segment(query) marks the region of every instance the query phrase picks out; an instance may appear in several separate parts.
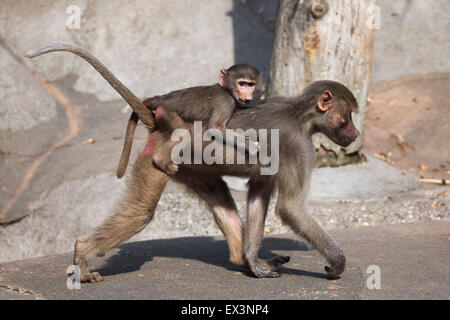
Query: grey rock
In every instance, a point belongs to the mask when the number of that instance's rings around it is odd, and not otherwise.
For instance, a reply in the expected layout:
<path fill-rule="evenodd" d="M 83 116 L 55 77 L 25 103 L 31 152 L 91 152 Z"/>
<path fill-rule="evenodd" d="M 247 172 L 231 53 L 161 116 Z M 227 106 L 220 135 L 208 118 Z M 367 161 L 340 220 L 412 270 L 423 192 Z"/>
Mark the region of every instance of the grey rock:
<path fill-rule="evenodd" d="M 382 200 L 397 193 L 415 189 L 418 185 L 416 176 L 410 173 L 401 170 L 371 156 L 367 156 L 368 160 L 366 163 L 359 165 L 351 165 L 334 168 L 327 167 L 325 168 L 314 169 L 312 177 L 309 198 L 313 200 L 323 199 L 341 201 L 349 201 L 361 199 L 368 200 Z M 239 191 L 247 191 L 247 178 L 228 177 L 224 178 L 230 188 Z"/>
<path fill-rule="evenodd" d="M 323 199 L 341 201 L 348 201 L 360 199 L 370 201 L 379 200 L 383 200 L 398 193 L 412 190 L 418 187 L 417 176 L 399 169 L 371 156 L 367 156 L 368 160 L 365 164 L 344 166 L 336 168 L 325 167 L 314 170 L 311 182 L 311 186 L 310 199 Z"/>
<path fill-rule="evenodd" d="M 32 70 L 36 72 L 46 80 L 53 81 L 64 78 L 70 74 L 76 73 L 82 63 L 80 59 L 72 55 L 66 55 L 59 53 L 42 57 L 37 61 L 31 61 L 22 56 L 29 50 L 40 47 L 57 40 L 73 42 L 76 41 L 75 35 L 79 30 L 71 30 L 66 27 L 66 22 L 70 15 L 66 12 L 67 8 L 74 3 L 73 1 L 67 0 L 60 1 L 56 0 L 44 1 L 42 0 L 31 3 L 27 1 L 23 1 L 5 0 L 0 3 L 0 36 L 2 40 L 14 54 L 18 60 L 22 61 Z M 86 7 L 87 1 L 77 1 L 77 4 L 83 11 Z"/>
<path fill-rule="evenodd" d="M 0 45 L 0 130 L 8 130 L 12 131 L 28 129 L 39 123 L 48 121 L 56 116 L 56 104 L 52 97 L 40 86 L 36 80 L 32 78 L 28 70 L 11 56 L 7 50 Z"/>
<path fill-rule="evenodd" d="M 376 2 L 380 9 L 381 19 L 380 29 L 375 31 L 374 58 L 373 62 L 372 81 L 388 80 L 407 74 L 424 74 L 436 72 L 450 72 L 450 61 L 448 57 L 450 53 L 450 11 L 447 0 L 423 1 L 417 0 L 413 1 L 407 0 L 396 1 L 380 0 Z"/>
<path fill-rule="evenodd" d="M 96 56 L 135 93 L 142 97 L 163 93 L 184 87 L 213 83 L 218 81 L 218 69 L 234 64 L 235 46 L 233 24 L 233 0 L 219 1 L 207 5 L 199 1 L 182 2 L 174 0 L 165 1 L 161 0 L 151 1 L 140 0 L 129 3 L 118 1 L 83 1 L 79 5 L 82 12 L 81 29 L 69 30 L 65 25 L 69 16 L 66 12 L 67 7 L 73 3 L 69 1 L 47 1 L 35 4 L 31 7 L 29 3 L 8 1 L 0 3 L 0 35 L 19 58 L 30 49 L 39 47 L 57 40 L 75 42 Z M 78 78 L 74 86 L 76 90 L 97 95 L 100 100 L 110 100 L 120 98 L 103 79 L 87 64 L 77 57 L 66 53 L 55 53 L 50 56 L 36 58 L 32 61 L 26 61 L 27 65 L 48 80 L 62 79 L 69 74 L 75 74 Z M 267 70 L 271 41 L 264 41 L 266 48 L 253 52 L 257 55 L 262 56 Z M 248 36 L 256 43 L 262 38 L 271 39 L 263 33 L 252 37 L 252 31 Z M 253 25 L 246 16 L 237 23 Z M 40 37 L 35 36 L 35 30 L 40 30 Z M 249 44 L 241 44 L 247 49 Z"/>

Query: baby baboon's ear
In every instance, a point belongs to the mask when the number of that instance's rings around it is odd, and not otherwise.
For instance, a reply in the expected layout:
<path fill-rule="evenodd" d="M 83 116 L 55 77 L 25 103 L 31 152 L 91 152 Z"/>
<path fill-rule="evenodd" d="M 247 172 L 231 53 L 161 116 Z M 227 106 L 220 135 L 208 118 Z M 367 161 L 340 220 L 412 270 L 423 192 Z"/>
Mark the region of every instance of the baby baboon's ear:
<path fill-rule="evenodd" d="M 227 87 L 228 84 L 228 80 L 229 76 L 226 70 L 225 69 L 221 69 L 220 71 L 220 75 L 219 82 L 220 86 L 225 87 Z"/>

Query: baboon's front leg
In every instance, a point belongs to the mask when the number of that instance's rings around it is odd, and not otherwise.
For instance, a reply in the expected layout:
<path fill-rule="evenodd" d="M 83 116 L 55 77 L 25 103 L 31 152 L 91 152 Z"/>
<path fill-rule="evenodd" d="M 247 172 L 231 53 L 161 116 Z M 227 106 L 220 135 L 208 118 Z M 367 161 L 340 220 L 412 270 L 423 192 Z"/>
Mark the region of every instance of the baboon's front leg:
<path fill-rule="evenodd" d="M 104 221 L 103 224 L 96 228 L 93 234 L 88 237 L 79 238 L 75 243 L 74 262 L 81 270 L 81 282 L 96 282 L 102 280 L 101 275 L 97 273 L 90 273 L 87 264 L 88 259 L 94 256 L 104 252 L 119 245 L 142 230 L 151 220 L 160 197 L 169 178 L 166 174 L 153 166 L 152 159 L 153 153 L 159 142 L 158 133 L 155 133 L 149 136 L 147 144 L 144 150 L 138 157 L 133 167 L 133 171 L 128 183 L 128 187 L 124 196 L 114 215 Z"/>
<path fill-rule="evenodd" d="M 276 211 L 284 223 L 290 226 L 293 231 L 298 235 L 303 238 L 322 254 L 330 265 L 325 267 L 325 270 L 330 277 L 336 277 L 344 271 L 346 259 L 343 252 L 334 239 L 329 236 L 312 217 L 308 214 L 304 205 L 304 201 L 303 196 L 299 195 L 295 196 L 286 194 L 282 191 L 279 192 L 279 198 L 276 207 Z"/>

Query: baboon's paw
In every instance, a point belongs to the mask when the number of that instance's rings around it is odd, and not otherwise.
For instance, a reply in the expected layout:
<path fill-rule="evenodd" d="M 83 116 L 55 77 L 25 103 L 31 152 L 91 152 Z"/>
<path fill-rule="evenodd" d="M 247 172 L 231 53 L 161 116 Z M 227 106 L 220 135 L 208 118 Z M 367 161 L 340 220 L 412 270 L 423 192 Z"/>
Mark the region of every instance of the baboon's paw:
<path fill-rule="evenodd" d="M 173 164 L 171 164 L 166 167 L 166 171 L 170 176 L 171 174 L 171 176 L 176 174 L 179 168 L 179 166 L 175 164 L 171 163 Z"/>
<path fill-rule="evenodd" d="M 82 283 L 93 283 L 103 281 L 103 277 L 97 272 L 92 272 L 94 273 L 89 273 L 82 275 L 81 280 Z"/>
<path fill-rule="evenodd" d="M 335 279 L 339 278 L 339 276 L 343 271 L 336 268 L 328 267 L 330 266 L 325 266 L 325 271 L 327 272 L 329 279 Z"/>
<path fill-rule="evenodd" d="M 256 277 L 259 278 L 271 278 L 280 277 L 280 275 L 278 272 L 274 271 L 270 268 L 264 268 L 258 263 L 257 263 L 252 266 L 251 265 L 251 270 Z"/>

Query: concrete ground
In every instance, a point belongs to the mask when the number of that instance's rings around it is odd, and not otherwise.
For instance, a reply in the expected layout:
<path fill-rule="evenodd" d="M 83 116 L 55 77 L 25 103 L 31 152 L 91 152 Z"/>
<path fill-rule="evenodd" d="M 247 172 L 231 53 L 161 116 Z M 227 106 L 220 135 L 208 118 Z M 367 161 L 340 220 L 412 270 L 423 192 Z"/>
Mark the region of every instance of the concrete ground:
<path fill-rule="evenodd" d="M 245 269 L 236 267 L 229 262 L 226 243 L 222 238 L 206 237 L 193 237 L 135 242 L 126 244 L 102 257 L 93 259 L 92 268 L 104 275 L 104 281 L 96 284 L 81 284 L 81 290 L 69 290 L 66 285 L 66 271 L 72 260 L 72 253 L 9 263 L 0 265 L 0 299 L 240 299 L 434 299 L 449 299 L 450 263 L 450 222 L 441 221 L 372 227 L 349 230 L 335 230 L 331 233 L 344 250 L 347 258 L 346 270 L 338 280 L 328 280 L 324 271 L 325 262 L 321 256 L 291 236 L 274 236 L 264 240 L 261 257 L 269 257 L 275 254 L 290 255 L 291 261 L 279 269 L 282 277 L 274 279 L 256 279 Z M 373 267 L 379 267 L 380 283 L 375 282 Z M 379 290 L 372 287 L 379 284 Z"/>

